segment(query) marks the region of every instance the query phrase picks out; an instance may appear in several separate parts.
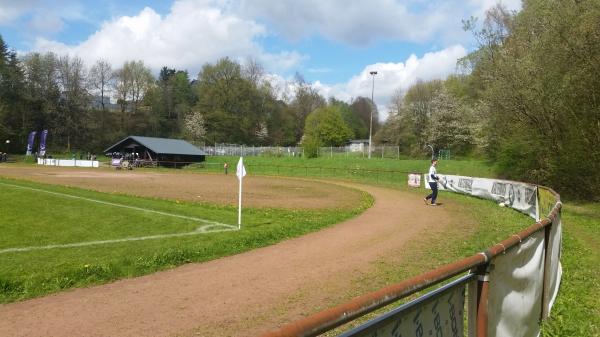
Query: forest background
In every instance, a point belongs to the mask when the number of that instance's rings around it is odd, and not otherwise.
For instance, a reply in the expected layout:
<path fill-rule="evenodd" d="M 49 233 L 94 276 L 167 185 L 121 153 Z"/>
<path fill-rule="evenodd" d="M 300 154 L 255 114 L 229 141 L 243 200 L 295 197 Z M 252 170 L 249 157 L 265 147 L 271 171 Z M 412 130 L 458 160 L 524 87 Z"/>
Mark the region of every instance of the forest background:
<path fill-rule="evenodd" d="M 316 88 L 299 74 L 283 88 L 273 86 L 260 63 L 251 59 L 241 62 L 226 58 L 204 65 L 197 75 L 165 65 L 156 77 L 142 61 L 130 60 L 116 70 L 104 59 L 87 66 L 80 58 L 66 55 L 32 53 L 19 55 L 0 39 L 0 152 L 24 153 L 28 132 L 49 129 L 48 149 L 57 152 L 72 151 L 99 152 L 128 135 L 185 138 L 197 144 L 223 143 L 284 146 L 300 144 L 309 150 L 321 146 L 340 146 L 352 139 L 368 139 L 371 110 L 375 143 L 399 146 L 401 154 L 411 157 L 423 156 L 424 144 L 431 144 L 437 149 L 448 149 L 456 157 L 485 159 L 493 162 L 500 177 L 552 186 L 565 196 L 593 201 L 600 199 L 600 163 L 600 38 L 600 2 L 593 0 L 524 0 L 521 12 L 511 12 L 499 5 L 488 11 L 484 21 L 464 20 L 464 28 L 472 32 L 480 47 L 458 62 L 456 73 L 444 80 L 419 81 L 406 91 L 397 91 L 388 105 L 389 118 L 380 123 L 376 107 L 369 97 L 357 97 L 348 102 L 321 96 Z"/>

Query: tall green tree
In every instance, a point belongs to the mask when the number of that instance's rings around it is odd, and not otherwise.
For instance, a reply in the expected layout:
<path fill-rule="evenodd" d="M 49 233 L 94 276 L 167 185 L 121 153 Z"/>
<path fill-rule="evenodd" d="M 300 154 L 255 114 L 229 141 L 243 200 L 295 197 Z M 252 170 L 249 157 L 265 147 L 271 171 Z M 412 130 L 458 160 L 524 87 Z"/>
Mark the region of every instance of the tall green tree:
<path fill-rule="evenodd" d="M 422 156 L 424 152 L 424 147 L 427 142 L 429 137 L 428 130 L 432 130 L 430 126 L 432 114 L 435 106 L 435 102 L 443 87 L 444 83 L 440 80 L 426 81 L 418 81 L 405 92 L 399 90 L 393 95 L 390 106 L 390 116 L 379 132 L 375 137 L 376 141 L 383 141 L 399 146 L 402 153 L 415 156 Z M 435 138 L 442 136 L 438 133 Z"/>
<path fill-rule="evenodd" d="M 122 135 L 136 131 L 138 133 L 152 127 L 149 112 L 151 109 L 143 104 L 147 94 L 151 92 L 155 84 L 155 80 L 149 68 L 141 61 L 126 61 L 123 66 L 115 71 L 114 89 L 120 110 L 119 118 L 117 125 Z M 145 108 L 142 114 L 139 114 L 141 106 Z"/>
<path fill-rule="evenodd" d="M 357 136 L 355 137 L 364 139 L 368 138 L 371 124 L 371 113 L 372 115 L 372 134 L 376 134 L 379 129 L 379 113 L 376 104 L 369 98 L 363 97 L 359 97 L 354 99 L 350 106 L 354 116 L 358 117 L 361 122 L 357 124 L 356 122 L 352 123 L 358 128 L 356 129 L 360 133 L 355 135 Z M 361 124 L 365 126 L 364 130 L 361 126 Z"/>
<path fill-rule="evenodd" d="M 567 195 L 600 198 L 600 194 L 595 187 L 600 183 L 600 152 L 594 149 L 600 142 L 600 100 L 596 99 L 600 93 L 600 32 L 600 2 L 591 0 L 576 1 L 540 0 L 525 0 L 523 4 L 523 10 L 517 14 L 509 12 L 501 7 L 496 7 L 489 12 L 482 28 L 474 32 L 482 44 L 473 62 L 473 75 L 482 89 L 482 99 L 485 103 L 492 145 L 489 154 L 499 165 L 500 170 L 506 177 L 548 184 Z"/>
<path fill-rule="evenodd" d="M 353 133 L 349 126 L 346 124 L 342 116 L 341 108 L 336 105 L 329 105 L 329 106 L 318 108 L 309 115 L 306 120 L 304 140 L 315 141 L 321 146 L 340 146 L 344 145 L 350 140 L 353 135 Z"/>
<path fill-rule="evenodd" d="M 192 109 L 196 102 L 196 96 L 190 80 L 187 71 L 178 70 L 164 66 L 161 70 L 157 82 L 149 96 L 148 102 L 151 106 L 152 110 L 160 125 L 160 135 L 166 137 L 178 137 L 185 133 L 184 120 L 192 113 Z"/>
<path fill-rule="evenodd" d="M 225 57 L 213 65 L 209 64 L 204 65 L 199 75 L 197 88 L 198 92 L 198 101 L 195 109 L 203 114 L 206 124 L 208 142 L 223 142 L 249 144 L 257 144 L 261 142 L 259 135 L 263 128 L 266 114 L 263 95 L 256 85 L 243 76 L 241 65 Z"/>
<path fill-rule="evenodd" d="M 368 137 L 368 131 L 369 126 L 365 122 L 351 106 L 347 103 L 336 99 L 332 97 L 329 100 L 328 104 L 330 105 L 339 107 L 342 117 L 347 125 L 348 125 L 353 132 L 352 138 L 359 139 L 364 139 Z"/>
<path fill-rule="evenodd" d="M 290 108 L 295 118 L 295 131 L 296 141 L 300 141 L 301 138 L 304 132 L 304 126 L 308 115 L 317 109 L 326 105 L 326 101 L 310 83 L 306 82 L 304 78 L 298 73 L 296 73 L 293 85 L 294 89 L 293 98 L 290 104 Z"/>
<path fill-rule="evenodd" d="M 31 116 L 28 112 L 23 94 L 24 80 L 20 64 L 15 52 L 11 51 L 0 35 L 0 138 L 3 142 L 2 146 L 4 151 L 8 150 L 12 152 L 22 149 L 25 142 L 24 136 L 32 126 Z M 4 140 L 11 140 L 9 149 L 4 148 L 5 145 Z"/>
<path fill-rule="evenodd" d="M 444 86 L 437 94 L 432 102 L 431 113 L 426 129 L 426 135 L 427 143 L 432 145 L 435 149 L 448 149 L 455 154 L 466 154 L 471 151 L 475 143 L 472 128 L 474 126 L 471 109 L 467 106 L 461 104 L 459 100 L 450 93 Z"/>
<path fill-rule="evenodd" d="M 77 147 L 82 148 L 87 140 L 88 119 L 89 95 L 86 84 L 86 71 L 83 61 L 79 58 L 66 55 L 58 58 L 56 75 L 61 92 L 61 97 L 59 101 L 59 106 L 55 113 L 50 116 L 53 133 L 53 141 L 65 144 L 69 152 L 73 143 Z"/>

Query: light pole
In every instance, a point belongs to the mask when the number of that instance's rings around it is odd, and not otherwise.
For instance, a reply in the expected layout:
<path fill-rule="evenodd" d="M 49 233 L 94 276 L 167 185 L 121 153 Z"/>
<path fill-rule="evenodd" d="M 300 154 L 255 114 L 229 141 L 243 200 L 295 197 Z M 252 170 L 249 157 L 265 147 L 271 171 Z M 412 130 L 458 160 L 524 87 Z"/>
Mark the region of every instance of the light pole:
<path fill-rule="evenodd" d="M 435 158 L 434 151 L 433 147 L 429 144 L 425 144 L 427 145 L 425 146 L 430 148 L 432 153 L 432 157 L 431 159 L 433 160 Z"/>
<path fill-rule="evenodd" d="M 372 136 L 372 131 L 373 107 L 371 107 L 370 119 L 369 138 L 368 158 L 370 159 L 371 157 Z M 377 71 L 370 71 L 370 75 L 372 75 L 372 104 L 375 105 L 373 98 L 374 90 L 374 80 L 375 76 L 377 73 Z"/>

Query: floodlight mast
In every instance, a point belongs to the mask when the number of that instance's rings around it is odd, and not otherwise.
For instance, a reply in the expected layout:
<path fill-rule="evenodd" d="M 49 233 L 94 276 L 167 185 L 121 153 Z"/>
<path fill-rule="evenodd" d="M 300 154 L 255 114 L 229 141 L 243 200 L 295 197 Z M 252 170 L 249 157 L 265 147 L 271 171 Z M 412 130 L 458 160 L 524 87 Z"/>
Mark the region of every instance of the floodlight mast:
<path fill-rule="evenodd" d="M 373 106 L 371 106 L 370 120 L 369 137 L 368 157 L 370 160 L 371 156 L 372 136 L 373 113 Z M 377 76 L 377 71 L 370 71 L 370 75 L 372 75 L 372 93 L 371 100 L 373 105 L 375 105 L 374 100 L 374 79 L 376 74 Z"/>

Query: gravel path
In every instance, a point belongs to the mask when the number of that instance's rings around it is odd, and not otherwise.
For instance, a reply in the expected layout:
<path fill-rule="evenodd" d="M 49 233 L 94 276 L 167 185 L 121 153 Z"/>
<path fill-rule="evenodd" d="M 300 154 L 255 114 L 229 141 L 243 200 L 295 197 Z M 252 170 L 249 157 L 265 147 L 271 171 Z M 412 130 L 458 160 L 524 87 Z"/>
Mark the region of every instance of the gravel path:
<path fill-rule="evenodd" d="M 59 294 L 12 304 L 0 305 L 0 336 L 252 336 L 345 300 L 357 283 L 368 279 L 368 273 L 380 261 L 400 262 L 405 244 L 411 241 L 425 241 L 424 232 L 441 232 L 450 222 L 445 207 L 428 207 L 412 194 L 384 188 L 347 183 L 339 184 L 366 191 L 375 197 L 374 206 L 355 218 L 329 228 L 271 246 L 205 263 L 191 264 L 146 276 L 83 289 L 74 289 Z"/>

